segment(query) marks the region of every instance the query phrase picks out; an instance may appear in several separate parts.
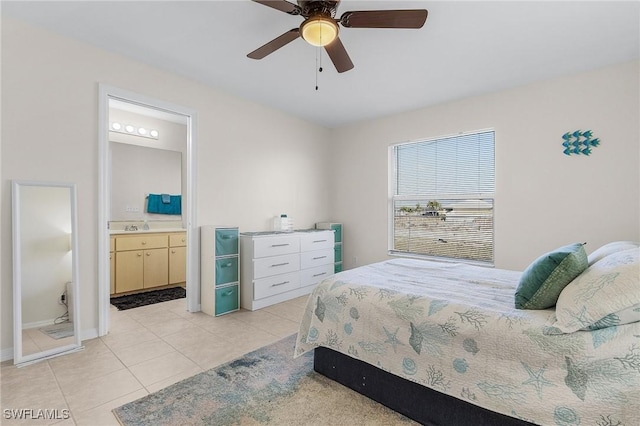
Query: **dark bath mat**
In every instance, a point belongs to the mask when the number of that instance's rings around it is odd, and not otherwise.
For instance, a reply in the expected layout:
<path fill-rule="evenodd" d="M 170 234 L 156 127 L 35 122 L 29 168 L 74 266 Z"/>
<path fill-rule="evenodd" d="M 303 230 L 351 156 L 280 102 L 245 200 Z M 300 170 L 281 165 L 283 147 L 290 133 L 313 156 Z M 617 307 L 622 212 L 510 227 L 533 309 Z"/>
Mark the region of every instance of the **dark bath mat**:
<path fill-rule="evenodd" d="M 186 297 L 186 290 L 181 287 L 172 288 L 150 291 L 141 293 L 115 297 L 111 297 L 110 303 L 118 308 L 118 310 L 125 310 L 147 305 L 173 300 Z"/>

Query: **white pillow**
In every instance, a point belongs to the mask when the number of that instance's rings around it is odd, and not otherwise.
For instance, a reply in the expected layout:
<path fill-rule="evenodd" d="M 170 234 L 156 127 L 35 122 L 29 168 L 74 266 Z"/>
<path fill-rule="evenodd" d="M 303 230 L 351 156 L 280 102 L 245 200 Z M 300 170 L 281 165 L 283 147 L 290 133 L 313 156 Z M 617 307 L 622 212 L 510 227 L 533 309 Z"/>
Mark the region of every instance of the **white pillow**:
<path fill-rule="evenodd" d="M 622 251 L 637 247 L 640 247 L 640 242 L 628 241 L 614 241 L 616 242 L 611 242 L 600 247 L 588 256 L 588 265 L 590 266 L 602 259 L 610 254 L 620 251 Z"/>
<path fill-rule="evenodd" d="M 613 253 L 596 262 L 564 288 L 559 297 L 556 305 L 555 320 L 551 326 L 565 333 L 569 333 L 586 328 L 602 328 L 603 321 L 607 323 L 605 317 L 615 314 L 628 313 L 631 307 L 631 312 L 635 312 L 636 305 L 640 304 L 640 247 Z M 633 321 L 634 315 L 630 316 L 624 315 L 627 321 Z M 622 325 L 620 317 L 615 325 Z"/>

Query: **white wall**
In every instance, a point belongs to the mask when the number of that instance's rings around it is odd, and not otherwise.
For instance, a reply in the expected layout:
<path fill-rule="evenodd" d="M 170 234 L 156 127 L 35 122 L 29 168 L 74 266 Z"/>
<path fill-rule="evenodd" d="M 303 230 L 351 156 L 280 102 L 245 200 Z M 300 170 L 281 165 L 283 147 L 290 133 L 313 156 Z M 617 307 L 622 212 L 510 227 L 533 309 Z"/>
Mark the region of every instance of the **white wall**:
<path fill-rule="evenodd" d="M 539 255 L 558 246 L 574 242 L 587 242 L 588 252 L 611 240 L 640 240 L 639 178 L 640 152 L 639 65 L 637 61 L 577 75 L 556 79 L 489 95 L 481 96 L 384 118 L 359 123 L 336 130 L 333 135 L 332 220 L 344 223 L 344 266 L 349 268 L 387 258 L 387 176 L 388 146 L 394 143 L 494 127 L 496 138 L 495 254 L 495 265 L 500 268 L 522 270 Z M 589 156 L 564 156 L 561 137 L 566 131 L 591 129 L 603 143 Z"/>
<path fill-rule="evenodd" d="M 328 130 L 282 113 L 229 95 L 198 83 L 48 32 L 2 16 L 2 157 L 0 166 L 2 191 L 1 232 L 1 350 L 12 347 L 12 297 L 10 179 L 76 182 L 78 190 L 79 279 L 81 304 L 81 325 L 85 332 L 97 329 L 98 131 L 98 83 L 103 83 L 197 110 L 199 119 L 197 174 L 198 183 L 197 214 L 199 225 L 216 224 L 238 225 L 243 230 L 267 230 L 270 217 L 283 211 L 291 215 L 299 227 L 307 227 L 328 217 L 329 185 L 325 178 L 328 162 Z"/>

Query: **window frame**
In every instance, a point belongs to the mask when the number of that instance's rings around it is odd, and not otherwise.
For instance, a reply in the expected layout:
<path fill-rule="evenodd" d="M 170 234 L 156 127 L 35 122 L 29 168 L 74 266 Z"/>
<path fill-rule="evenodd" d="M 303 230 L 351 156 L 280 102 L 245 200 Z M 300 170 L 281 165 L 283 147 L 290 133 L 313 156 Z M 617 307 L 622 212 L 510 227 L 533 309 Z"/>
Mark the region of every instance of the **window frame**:
<path fill-rule="evenodd" d="M 471 131 L 428 138 L 423 138 L 390 144 L 388 148 L 388 195 L 387 199 L 388 211 L 387 223 L 388 231 L 388 244 L 387 251 L 389 256 L 457 263 L 462 263 L 481 266 L 495 267 L 495 219 L 497 186 L 496 157 L 496 133 L 494 127 Z M 395 250 L 395 212 L 394 205 L 395 201 L 410 201 L 416 199 L 416 195 L 395 195 L 396 188 L 397 164 L 395 152 L 396 147 L 404 145 L 429 142 L 470 135 L 475 135 L 488 132 L 493 132 L 493 153 L 494 175 L 494 191 L 490 193 L 468 193 L 463 195 L 447 194 L 438 194 L 438 199 L 456 200 L 479 199 L 491 199 L 493 204 L 492 211 L 492 229 L 491 234 L 492 252 L 491 261 L 486 261 L 439 256 Z"/>

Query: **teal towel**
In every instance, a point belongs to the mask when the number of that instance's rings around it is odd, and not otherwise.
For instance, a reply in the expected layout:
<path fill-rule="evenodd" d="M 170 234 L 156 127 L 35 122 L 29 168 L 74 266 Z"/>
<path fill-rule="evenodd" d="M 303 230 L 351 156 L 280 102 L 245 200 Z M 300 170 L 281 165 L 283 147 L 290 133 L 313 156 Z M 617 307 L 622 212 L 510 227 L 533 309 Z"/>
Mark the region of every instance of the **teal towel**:
<path fill-rule="evenodd" d="M 164 196 L 169 194 L 149 194 L 147 204 L 147 213 L 163 214 L 170 215 L 181 215 L 181 195 L 169 195 L 169 203 L 164 203 Z"/>

